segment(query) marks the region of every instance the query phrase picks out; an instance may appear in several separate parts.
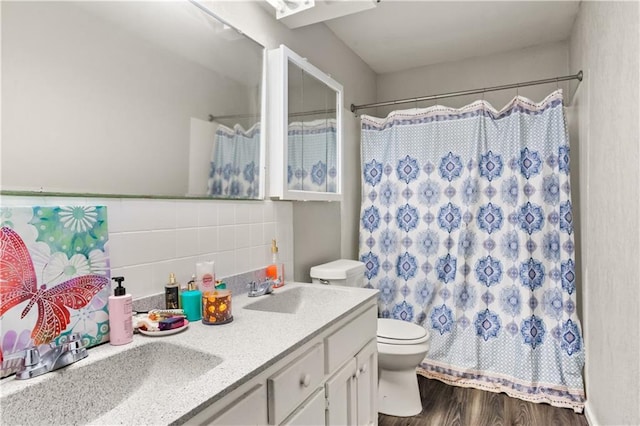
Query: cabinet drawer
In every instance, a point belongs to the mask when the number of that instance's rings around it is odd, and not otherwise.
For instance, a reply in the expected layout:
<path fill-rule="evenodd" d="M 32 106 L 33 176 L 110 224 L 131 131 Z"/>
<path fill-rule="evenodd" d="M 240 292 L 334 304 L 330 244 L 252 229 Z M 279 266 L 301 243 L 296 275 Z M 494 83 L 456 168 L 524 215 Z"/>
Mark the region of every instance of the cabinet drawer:
<path fill-rule="evenodd" d="M 297 406 L 315 391 L 323 380 L 324 376 L 324 348 L 322 343 L 319 343 L 303 355 L 297 359 L 289 366 L 275 374 L 267 380 L 269 408 L 268 410 L 269 424 L 273 425 L 278 424 L 284 420 Z"/>
<path fill-rule="evenodd" d="M 325 372 L 328 374 L 332 373 L 346 361 L 357 354 L 360 349 L 370 340 L 376 338 L 377 330 L 377 307 L 373 306 L 372 307 L 330 336 L 325 339 L 326 353 Z"/>

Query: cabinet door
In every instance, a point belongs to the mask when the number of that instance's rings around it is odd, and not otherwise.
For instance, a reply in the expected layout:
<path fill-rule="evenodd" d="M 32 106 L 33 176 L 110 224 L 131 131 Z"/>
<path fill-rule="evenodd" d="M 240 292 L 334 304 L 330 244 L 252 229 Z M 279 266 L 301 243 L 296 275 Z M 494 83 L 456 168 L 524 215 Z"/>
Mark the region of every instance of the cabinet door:
<path fill-rule="evenodd" d="M 316 393 L 311 396 L 304 404 L 286 420 L 282 424 L 282 426 L 325 426 L 325 393 L 323 388 L 319 388 Z"/>
<path fill-rule="evenodd" d="M 326 417 L 327 422 L 327 426 L 350 425 L 355 425 L 357 421 L 356 363 L 356 359 L 353 358 L 334 374 L 325 384 L 326 394 L 328 405 L 328 409 Z"/>
<path fill-rule="evenodd" d="M 270 171 L 269 196 L 287 200 L 313 200 L 342 201 L 342 130 L 343 88 L 341 84 L 284 45 L 268 52 L 268 97 L 271 123 L 269 141 Z"/>
<path fill-rule="evenodd" d="M 372 339 L 356 356 L 357 368 L 357 425 L 377 425 L 377 408 L 378 398 L 377 394 L 378 378 L 378 360 L 377 343 L 376 339 Z"/>

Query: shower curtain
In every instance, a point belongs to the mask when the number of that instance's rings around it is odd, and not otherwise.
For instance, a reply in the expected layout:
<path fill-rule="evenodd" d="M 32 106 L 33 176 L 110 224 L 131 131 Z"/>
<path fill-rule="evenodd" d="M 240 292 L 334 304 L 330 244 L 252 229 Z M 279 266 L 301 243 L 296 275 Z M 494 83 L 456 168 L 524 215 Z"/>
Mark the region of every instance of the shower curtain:
<path fill-rule="evenodd" d="M 258 122 L 246 131 L 238 123 L 232 129 L 221 124 L 216 131 L 214 147 L 212 151 L 211 165 L 208 182 L 208 195 L 221 196 L 232 198 L 254 198 L 259 196 L 259 172 L 260 140 L 260 127 Z"/>
<path fill-rule="evenodd" d="M 337 188 L 336 120 L 333 118 L 299 122 L 288 123 L 288 188 L 292 190 L 301 190 L 323 192 L 336 192 Z"/>
<path fill-rule="evenodd" d="M 379 289 L 379 317 L 401 319 L 423 325 L 430 334 L 430 347 L 418 373 L 451 384 L 498 392 L 533 402 L 544 402 L 581 412 L 585 403 L 581 371 L 585 357 L 581 329 L 576 313 L 575 252 L 569 172 L 569 150 L 561 90 L 555 91 L 538 104 L 519 96 L 499 112 L 482 100 L 459 109 L 436 106 L 421 110 L 396 111 L 384 119 L 362 116 L 362 156 L 363 184 L 360 237 L 360 260 L 365 263 L 366 286 Z"/>

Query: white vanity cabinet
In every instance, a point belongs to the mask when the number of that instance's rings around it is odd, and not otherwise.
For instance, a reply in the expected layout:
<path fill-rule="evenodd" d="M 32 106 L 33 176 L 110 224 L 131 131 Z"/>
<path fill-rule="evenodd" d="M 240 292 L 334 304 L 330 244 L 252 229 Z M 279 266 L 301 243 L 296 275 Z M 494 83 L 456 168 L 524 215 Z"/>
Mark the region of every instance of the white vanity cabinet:
<path fill-rule="evenodd" d="M 318 403 L 316 399 L 320 391 L 315 388 L 315 381 L 307 375 L 316 369 L 310 366 L 304 371 L 295 367 L 311 357 L 307 354 L 275 376 L 277 380 L 284 374 L 292 373 L 292 377 L 297 377 L 298 389 L 293 388 L 287 397 L 294 401 L 300 400 L 299 393 L 305 380 L 314 384 L 308 387 L 317 390 L 313 397 L 292 414 L 286 422 L 280 424 L 278 416 L 272 416 L 271 405 L 278 405 L 281 394 L 272 393 L 269 386 L 269 424 L 346 425 L 377 425 L 377 346 L 376 342 L 377 320 L 377 308 L 374 304 L 356 315 L 342 321 L 328 333 L 326 333 L 322 343 L 324 360 L 316 363 L 315 368 L 324 367 L 324 379 L 320 385 L 324 386 L 323 415 L 317 418 Z M 299 423 L 299 419 L 305 419 L 305 423 Z M 310 417 L 315 420 L 309 422 Z M 294 379 L 289 382 L 295 383 Z"/>
<path fill-rule="evenodd" d="M 325 339 L 326 353 L 325 371 L 329 377 L 326 383 L 327 407 L 327 425 L 366 425 L 377 424 L 377 342 L 376 338 L 377 324 L 377 308 L 371 308 Z"/>
<path fill-rule="evenodd" d="M 377 310 L 375 300 L 371 300 L 327 327 L 300 347 L 275 362 L 263 371 L 187 421 L 188 424 L 225 425 L 316 425 L 320 426 L 343 425 L 377 425 L 377 348 L 376 344 Z"/>
<path fill-rule="evenodd" d="M 269 128 L 268 132 L 269 174 L 268 195 L 273 198 L 288 200 L 314 200 L 337 201 L 342 200 L 342 124 L 343 90 L 342 85 L 303 58 L 283 45 L 268 52 L 267 61 Z"/>

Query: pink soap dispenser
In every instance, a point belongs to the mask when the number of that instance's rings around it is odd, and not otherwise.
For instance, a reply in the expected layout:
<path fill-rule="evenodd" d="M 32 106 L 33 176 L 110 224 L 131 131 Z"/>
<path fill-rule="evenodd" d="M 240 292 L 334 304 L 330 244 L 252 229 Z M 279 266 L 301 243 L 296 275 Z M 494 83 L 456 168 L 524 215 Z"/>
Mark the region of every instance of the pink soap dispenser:
<path fill-rule="evenodd" d="M 132 342 L 133 338 L 132 315 L 132 296 L 126 293 L 126 289 L 121 285 L 125 277 L 113 277 L 112 279 L 119 284 L 114 290 L 114 295 L 108 298 L 109 321 L 110 335 L 110 343 L 113 345 L 124 345 Z"/>

